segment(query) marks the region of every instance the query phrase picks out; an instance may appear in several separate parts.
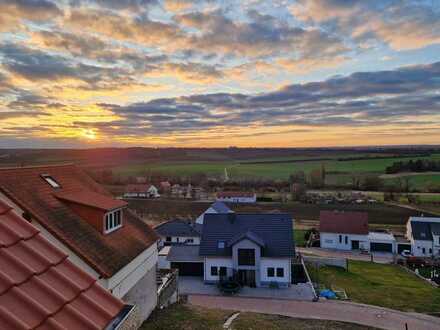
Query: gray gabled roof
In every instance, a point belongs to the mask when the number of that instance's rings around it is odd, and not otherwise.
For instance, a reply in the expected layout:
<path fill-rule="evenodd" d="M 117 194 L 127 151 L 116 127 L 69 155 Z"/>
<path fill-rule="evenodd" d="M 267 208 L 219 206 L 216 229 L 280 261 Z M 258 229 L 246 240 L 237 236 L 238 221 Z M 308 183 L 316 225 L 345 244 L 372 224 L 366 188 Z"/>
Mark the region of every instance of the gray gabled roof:
<path fill-rule="evenodd" d="M 199 246 L 197 245 L 172 245 L 166 259 L 171 262 L 202 262 L 203 258 L 199 255 Z"/>
<path fill-rule="evenodd" d="M 217 213 L 223 214 L 221 213 L 226 214 L 232 212 L 233 212 L 227 205 L 222 202 L 218 201 L 216 201 L 209 207 L 213 208 Z"/>
<path fill-rule="evenodd" d="M 412 235 L 414 240 L 423 240 L 432 241 L 431 224 L 430 222 L 415 221 L 411 221 L 411 225 Z"/>
<path fill-rule="evenodd" d="M 182 220 L 172 220 L 161 224 L 155 227 L 154 229 L 159 235 L 164 236 L 173 236 L 194 237 L 199 237 L 200 233 L 195 229 L 194 224 L 188 221 Z"/>
<path fill-rule="evenodd" d="M 247 232 L 240 233 L 232 238 L 232 239 L 228 241 L 228 246 L 231 247 L 235 244 L 244 239 L 247 239 L 254 242 L 255 243 L 260 246 L 263 247 L 265 246 L 265 243 L 263 239 L 262 239 L 257 235 L 251 231 L 247 231 Z"/>
<path fill-rule="evenodd" d="M 294 249 L 293 226 L 291 215 L 286 214 L 228 214 L 205 214 L 203 230 L 200 247 L 200 256 L 231 256 L 232 252 L 230 245 L 223 249 L 218 248 L 218 242 L 229 242 L 242 235 L 250 235 L 257 240 L 263 243 L 262 252 L 262 257 L 292 257 L 295 253 Z"/>

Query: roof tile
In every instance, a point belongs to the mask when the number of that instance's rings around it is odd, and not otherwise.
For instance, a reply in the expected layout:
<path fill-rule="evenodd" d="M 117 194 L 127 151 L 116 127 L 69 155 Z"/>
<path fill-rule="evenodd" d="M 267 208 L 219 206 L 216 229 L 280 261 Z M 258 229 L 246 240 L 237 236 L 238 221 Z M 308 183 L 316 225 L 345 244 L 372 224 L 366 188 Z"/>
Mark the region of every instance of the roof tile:
<path fill-rule="evenodd" d="M 68 247 L 83 260 L 105 278 L 109 278 L 130 262 L 137 256 L 157 241 L 158 237 L 149 226 L 128 210 L 124 210 L 123 223 L 122 227 L 108 235 L 103 235 L 77 214 L 64 202 L 57 198 L 54 194 L 74 195 L 84 200 L 82 196 L 99 195 L 107 201 L 122 203 L 126 202 L 114 200 L 108 192 L 77 167 L 73 165 L 61 165 L 57 166 L 46 166 L 5 169 L 0 169 L 0 190 L 16 204 L 30 215 L 50 233 Z M 51 176 L 60 184 L 60 188 L 52 188 L 40 175 L 44 173 Z"/>
<path fill-rule="evenodd" d="M 76 329 L 104 329 L 119 313 L 123 307 L 123 302 L 113 296 L 97 284 L 96 280 L 70 262 L 65 254 L 46 241 L 37 230 L 29 230 L 31 225 L 9 209 L 0 215 L 0 236 L 7 244 L 0 246 L 0 327 L 4 329 L 25 330 L 37 328 L 41 330 Z M 0 200 L 0 209 L 5 210 L 5 204 Z"/>

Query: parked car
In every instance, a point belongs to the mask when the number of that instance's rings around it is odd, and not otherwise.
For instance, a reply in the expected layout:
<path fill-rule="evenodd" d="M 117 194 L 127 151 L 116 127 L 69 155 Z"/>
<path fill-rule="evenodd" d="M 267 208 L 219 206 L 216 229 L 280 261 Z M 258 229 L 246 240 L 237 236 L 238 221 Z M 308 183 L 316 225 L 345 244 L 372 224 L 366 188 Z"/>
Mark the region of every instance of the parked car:
<path fill-rule="evenodd" d="M 412 255 L 410 250 L 403 250 L 401 253 L 402 256 L 405 257 L 411 257 Z"/>

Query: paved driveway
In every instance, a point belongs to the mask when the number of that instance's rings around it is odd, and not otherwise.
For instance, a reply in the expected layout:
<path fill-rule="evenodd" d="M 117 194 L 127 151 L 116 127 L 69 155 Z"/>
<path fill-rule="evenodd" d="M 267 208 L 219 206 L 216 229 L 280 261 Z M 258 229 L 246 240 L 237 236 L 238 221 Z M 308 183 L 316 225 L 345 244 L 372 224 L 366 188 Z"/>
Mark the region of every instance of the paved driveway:
<path fill-rule="evenodd" d="M 334 320 L 355 323 L 390 330 L 404 330 L 407 323 L 409 330 L 436 330 L 440 329 L 440 319 L 423 314 L 411 313 L 406 313 L 388 309 L 367 305 L 345 302 L 323 301 L 317 302 L 251 298 L 235 297 L 214 296 L 190 295 L 187 300 L 191 304 L 211 308 L 262 313 L 281 315 L 292 317 L 318 319 Z"/>
<path fill-rule="evenodd" d="M 269 288 L 254 288 L 244 287 L 234 296 L 246 297 L 269 298 L 281 299 L 302 300 L 312 301 L 314 297 L 310 284 L 299 284 L 297 285 L 293 285 L 288 288 L 273 289 Z M 198 277 L 186 277 L 181 276 L 179 279 L 179 290 L 180 294 L 191 294 L 214 295 L 222 295 L 216 285 L 212 285 L 204 284 L 202 278 Z"/>
<path fill-rule="evenodd" d="M 362 254 L 358 251 L 345 251 L 328 249 L 314 248 L 306 248 L 300 247 L 296 249 L 304 255 L 312 255 L 324 257 L 342 258 L 346 258 L 352 260 L 371 261 L 371 255 Z M 373 261 L 377 263 L 382 263 L 384 264 L 393 262 L 393 254 L 389 253 L 375 252 L 372 253 L 373 257 Z"/>

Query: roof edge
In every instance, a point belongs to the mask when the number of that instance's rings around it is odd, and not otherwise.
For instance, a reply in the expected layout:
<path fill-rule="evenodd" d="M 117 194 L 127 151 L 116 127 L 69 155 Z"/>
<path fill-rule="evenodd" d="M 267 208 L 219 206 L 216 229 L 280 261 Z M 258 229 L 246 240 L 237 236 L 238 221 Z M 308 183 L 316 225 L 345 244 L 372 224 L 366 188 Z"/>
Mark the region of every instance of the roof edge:
<path fill-rule="evenodd" d="M 19 166 L 1 167 L 0 166 L 0 171 L 4 170 L 21 169 L 32 169 L 37 168 L 54 167 L 73 166 L 77 166 L 75 163 L 71 162 L 68 162 L 64 163 L 53 164 L 37 165 Z"/>

